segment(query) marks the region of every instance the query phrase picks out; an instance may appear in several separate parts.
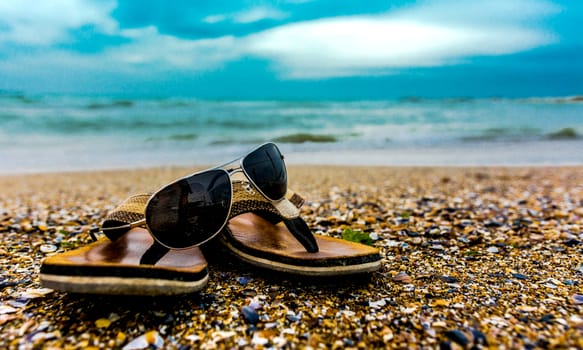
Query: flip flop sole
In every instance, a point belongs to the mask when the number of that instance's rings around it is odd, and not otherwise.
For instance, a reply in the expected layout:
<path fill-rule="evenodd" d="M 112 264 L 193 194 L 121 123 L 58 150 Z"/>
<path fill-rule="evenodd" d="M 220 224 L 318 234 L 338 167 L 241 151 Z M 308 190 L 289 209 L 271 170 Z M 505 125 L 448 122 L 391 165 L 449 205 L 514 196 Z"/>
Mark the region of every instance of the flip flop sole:
<path fill-rule="evenodd" d="M 156 296 L 175 295 L 193 293 L 201 290 L 207 283 L 208 279 L 208 275 L 201 280 L 193 281 L 180 281 L 139 278 L 115 277 L 88 277 L 42 274 L 39 276 L 44 287 L 74 293 L 117 295 Z"/>
<path fill-rule="evenodd" d="M 51 256 L 45 259 L 42 263 L 39 276 L 42 285 L 48 288 L 74 293 L 154 296 L 184 294 L 199 291 L 205 286 L 208 280 L 208 272 L 207 263 L 198 247 L 181 250 L 171 250 L 167 252 L 153 265 L 140 263 L 141 258 L 152 244 L 153 240 L 144 228 L 134 228 L 114 242 L 103 239 L 80 248 Z"/>
<path fill-rule="evenodd" d="M 308 252 L 293 236 L 287 227 L 283 223 L 273 224 L 255 213 L 244 213 L 230 220 L 228 226 L 220 235 L 220 241 L 233 255 L 250 264 L 272 270 L 307 276 L 340 276 L 373 272 L 381 268 L 381 257 L 377 248 L 336 238 L 317 235 L 314 236 L 319 248 L 317 252 Z"/>
<path fill-rule="evenodd" d="M 272 260 L 249 254 L 237 248 L 226 240 L 221 241 L 231 252 L 234 256 L 247 263 L 261 268 L 299 275 L 308 276 L 336 276 L 358 274 L 368 273 L 376 271 L 380 268 L 381 264 L 380 260 L 358 264 L 348 265 L 322 266 L 308 266 L 296 265 Z"/>

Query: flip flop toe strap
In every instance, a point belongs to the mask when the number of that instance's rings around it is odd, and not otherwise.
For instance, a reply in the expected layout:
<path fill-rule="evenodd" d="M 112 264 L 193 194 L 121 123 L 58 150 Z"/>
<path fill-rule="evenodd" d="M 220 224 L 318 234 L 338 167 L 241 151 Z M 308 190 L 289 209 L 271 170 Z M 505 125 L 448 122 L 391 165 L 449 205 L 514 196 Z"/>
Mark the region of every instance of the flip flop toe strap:
<path fill-rule="evenodd" d="M 306 223 L 301 217 L 297 216 L 293 218 L 284 218 L 271 202 L 267 200 L 258 192 L 244 182 L 233 182 L 233 205 L 231 209 L 230 219 L 244 213 L 251 212 L 259 215 L 273 224 L 283 222 L 291 233 L 299 243 L 301 243 L 308 252 L 314 253 L 319 251 L 317 242 L 312 232 Z M 295 206 L 295 211 L 303 205 L 304 201 L 302 197 L 289 189 L 285 199 L 289 206 Z"/>
<path fill-rule="evenodd" d="M 318 253 L 319 249 L 317 242 L 311 230 L 306 223 L 302 218 L 299 217 L 294 219 L 288 219 L 283 221 L 285 225 L 295 238 L 303 245 L 307 252 L 312 253 Z"/>

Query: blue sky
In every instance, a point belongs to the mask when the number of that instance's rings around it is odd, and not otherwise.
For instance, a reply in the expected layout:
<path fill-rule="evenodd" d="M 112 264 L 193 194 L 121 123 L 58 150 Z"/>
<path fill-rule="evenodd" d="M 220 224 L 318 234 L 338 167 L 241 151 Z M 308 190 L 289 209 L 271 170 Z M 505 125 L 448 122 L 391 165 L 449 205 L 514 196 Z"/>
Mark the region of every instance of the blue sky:
<path fill-rule="evenodd" d="M 583 94 L 583 1 L 503 0 L 477 1 L 393 1 L 293 0 L 267 1 L 59 0 L 47 1 L 25 0 L 1 0 L 0 5 L 0 89 L 35 94 L 50 93 L 149 96 L 192 96 L 204 98 L 231 98 L 370 99 L 409 96 L 443 97 L 459 96 L 550 96 Z"/>

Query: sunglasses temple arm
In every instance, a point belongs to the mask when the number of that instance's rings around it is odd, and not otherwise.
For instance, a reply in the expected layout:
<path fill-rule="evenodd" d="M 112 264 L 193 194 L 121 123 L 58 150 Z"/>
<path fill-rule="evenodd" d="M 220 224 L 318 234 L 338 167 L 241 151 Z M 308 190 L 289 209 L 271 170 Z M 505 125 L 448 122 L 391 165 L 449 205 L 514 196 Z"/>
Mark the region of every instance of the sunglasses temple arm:
<path fill-rule="evenodd" d="M 118 226 L 103 228 L 100 230 L 103 232 L 116 230 L 125 229 L 129 230 L 138 227 L 144 226 L 146 224 L 146 220 L 145 218 L 134 222 L 119 226 Z"/>

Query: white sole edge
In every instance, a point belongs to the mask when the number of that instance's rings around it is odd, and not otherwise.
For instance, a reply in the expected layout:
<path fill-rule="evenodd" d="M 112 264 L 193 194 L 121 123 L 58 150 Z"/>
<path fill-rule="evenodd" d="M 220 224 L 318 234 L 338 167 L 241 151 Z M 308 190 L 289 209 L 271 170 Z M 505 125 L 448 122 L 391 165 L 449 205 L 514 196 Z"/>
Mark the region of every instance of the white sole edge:
<path fill-rule="evenodd" d="M 178 281 L 154 279 L 142 278 L 120 277 L 97 277 L 75 276 L 68 276 L 45 274 L 40 274 L 40 281 L 44 287 L 57 290 L 76 293 L 93 294 L 122 295 L 151 296 L 174 295 L 192 293 L 200 290 L 208 283 L 208 275 L 202 279 L 197 281 Z"/>
<path fill-rule="evenodd" d="M 274 261 L 250 255 L 236 248 L 227 241 L 222 239 L 222 243 L 225 244 L 232 253 L 242 260 L 253 265 L 267 269 L 290 273 L 307 276 L 337 276 L 371 272 L 377 271 L 381 265 L 381 260 L 355 265 L 349 265 L 325 267 L 298 266 Z"/>

